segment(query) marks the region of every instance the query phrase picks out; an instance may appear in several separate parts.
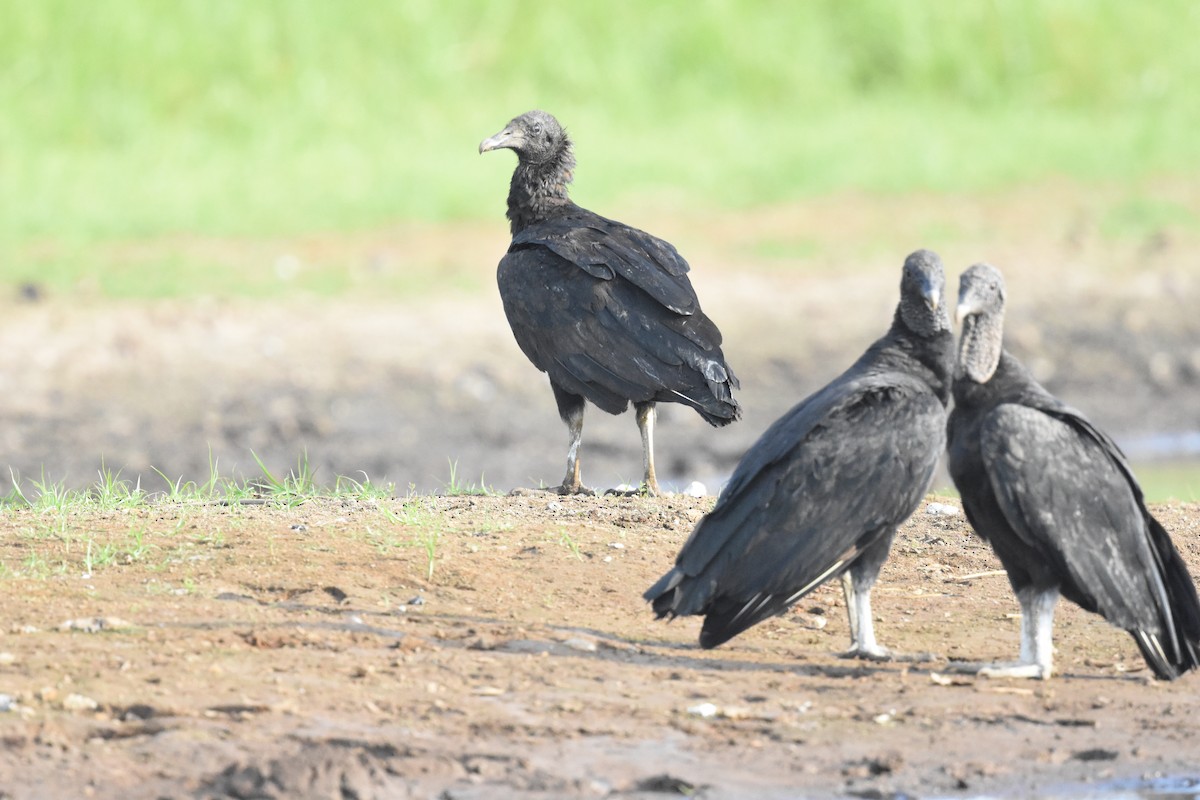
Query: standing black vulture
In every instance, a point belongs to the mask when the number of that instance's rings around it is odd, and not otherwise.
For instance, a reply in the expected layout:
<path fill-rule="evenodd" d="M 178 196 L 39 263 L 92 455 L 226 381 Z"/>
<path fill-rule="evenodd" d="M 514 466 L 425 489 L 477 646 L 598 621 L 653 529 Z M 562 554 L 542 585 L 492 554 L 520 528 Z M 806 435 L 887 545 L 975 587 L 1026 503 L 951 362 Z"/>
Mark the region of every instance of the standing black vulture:
<path fill-rule="evenodd" d="M 519 162 L 512 176 L 507 213 L 514 238 L 498 268 L 498 284 L 506 315 L 520 348 L 538 369 L 548 374 L 560 415 L 570 430 L 567 469 L 559 493 L 590 492 L 581 485 L 579 455 L 585 399 L 608 413 L 621 414 L 632 400 L 643 443 L 645 491 L 659 495 L 653 457 L 655 402 L 679 402 L 693 407 L 713 426 L 723 426 L 739 418 L 741 409 L 731 393 L 739 385 L 720 348 L 722 337 L 715 324 L 702 312 L 687 274 L 689 266 L 670 243 L 575 205 L 567 195 L 575 163 L 571 139 L 551 114 L 536 110 L 514 118 L 502 131 L 479 144 L 480 153 L 505 147 L 515 151 Z"/>
<path fill-rule="evenodd" d="M 1173 679 L 1200 664 L 1200 602 L 1188 571 L 1165 530 L 1147 509 L 1139 486 L 1118 446 L 1079 412 L 1050 395 L 1003 347 L 1004 283 L 1000 272 L 988 264 L 976 264 L 961 275 L 957 315 L 963 327 L 954 386 L 955 407 L 948 422 L 950 473 L 961 494 L 965 513 L 977 533 L 991 544 L 1007 573 L 1022 609 L 1020 662 L 986 667 L 980 673 L 995 676 L 1049 678 L 1052 672 L 1052 621 L 1059 594 L 1131 633 L 1149 665 L 1160 678 Z"/>
<path fill-rule="evenodd" d="M 760 621 L 781 612 L 828 579 L 842 575 L 853 642 L 846 655 L 879 659 L 891 655 L 875 641 L 869 595 L 898 527 L 918 506 L 931 480 L 945 441 L 945 425 L 954 353 L 951 327 L 944 301 L 943 265 L 935 253 L 920 249 L 904 261 L 900 300 L 890 330 L 837 379 L 797 405 L 769 428 L 742 459 L 713 510 L 700 521 L 678 555 L 675 567 L 644 594 L 659 617 L 704 614 L 700 647 L 715 647 Z"/>

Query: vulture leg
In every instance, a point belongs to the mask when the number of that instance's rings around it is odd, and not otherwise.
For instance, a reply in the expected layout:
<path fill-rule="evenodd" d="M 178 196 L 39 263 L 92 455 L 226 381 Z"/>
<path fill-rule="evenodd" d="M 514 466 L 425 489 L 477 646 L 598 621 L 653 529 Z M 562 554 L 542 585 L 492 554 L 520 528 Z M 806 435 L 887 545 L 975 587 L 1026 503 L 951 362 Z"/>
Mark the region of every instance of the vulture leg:
<path fill-rule="evenodd" d="M 567 392 L 552 383 L 552 386 L 558 406 L 560 416 L 568 426 L 569 438 L 566 473 L 562 483 L 557 489 L 558 494 L 595 494 L 592 490 L 581 485 L 579 452 L 582 436 L 585 403 L 584 398 Z"/>
<path fill-rule="evenodd" d="M 851 647 L 839 655 L 843 658 L 855 658 L 876 661 L 926 662 L 935 659 L 932 653 L 897 653 L 878 644 L 875 637 L 870 594 L 881 568 L 887 557 L 896 531 L 890 530 L 866 547 L 841 578 L 846 605 L 851 638 Z"/>
<path fill-rule="evenodd" d="M 893 659 L 893 653 L 877 644 L 874 632 L 870 593 L 888 553 L 895 531 L 890 531 L 865 549 L 843 575 L 842 584 L 846 599 L 846 604 L 852 641 L 849 649 L 840 655 L 844 658 L 858 658 L 880 661 Z"/>
<path fill-rule="evenodd" d="M 1038 590 L 1031 588 L 1025 588 L 1017 594 L 1022 609 L 1020 659 L 1016 664 L 1006 663 L 989 665 L 980 669 L 978 674 L 985 677 L 1031 678 L 1049 679 L 1053 671 L 1053 657 L 1052 634 L 1053 619 L 1058 593 L 1056 589 Z"/>
<path fill-rule="evenodd" d="M 857 658 L 876 661 L 884 661 L 893 659 L 892 651 L 877 644 L 874 633 L 870 594 L 870 588 L 865 588 L 855 585 L 855 581 L 851 577 L 850 596 L 847 607 L 851 623 L 852 645 L 840 655 L 844 658 Z"/>
<path fill-rule="evenodd" d="M 651 401 L 635 403 L 637 423 L 641 434 L 643 449 L 644 475 L 643 488 L 648 496 L 660 496 L 662 493 L 658 484 L 654 467 L 653 450 L 653 433 L 656 414 L 655 403 Z"/>
<path fill-rule="evenodd" d="M 842 573 L 840 580 L 842 588 L 844 600 L 847 612 L 850 636 L 853 643 L 858 641 L 859 633 L 857 607 L 854 601 L 855 594 L 853 582 L 848 571 Z"/>

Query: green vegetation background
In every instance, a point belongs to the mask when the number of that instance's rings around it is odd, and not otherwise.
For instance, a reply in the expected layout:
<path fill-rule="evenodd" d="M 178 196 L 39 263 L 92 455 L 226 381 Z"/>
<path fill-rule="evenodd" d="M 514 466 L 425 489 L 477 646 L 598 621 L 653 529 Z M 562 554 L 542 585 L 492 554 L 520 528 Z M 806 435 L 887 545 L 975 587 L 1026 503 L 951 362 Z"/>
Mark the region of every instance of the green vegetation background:
<path fill-rule="evenodd" d="M 254 237 L 372 229 L 406 219 L 499 218 L 511 159 L 480 159 L 475 145 L 514 115 L 535 106 L 552 110 L 572 129 L 582 155 L 575 194 L 583 202 L 607 207 L 641 197 L 659 206 L 747 207 L 835 191 L 976 191 L 1061 175 L 1081 181 L 1133 181 L 1161 174 L 1200 173 L 1199 4 L 1187 0 L 1074 0 L 965 2 L 868 0 L 544 3 L 520 0 L 312 0 L 305 2 L 222 0 L 0 0 L 0 278 L 10 282 L 89 269 L 88 244 L 176 236 Z M 175 294 L 182 289 L 160 275 L 154 293 Z"/>

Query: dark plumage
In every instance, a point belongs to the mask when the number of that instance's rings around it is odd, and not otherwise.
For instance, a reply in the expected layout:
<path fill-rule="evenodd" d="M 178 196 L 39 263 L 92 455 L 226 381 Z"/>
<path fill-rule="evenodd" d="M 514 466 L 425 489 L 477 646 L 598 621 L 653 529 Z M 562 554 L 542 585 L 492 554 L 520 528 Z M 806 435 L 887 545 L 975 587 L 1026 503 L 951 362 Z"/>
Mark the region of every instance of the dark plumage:
<path fill-rule="evenodd" d="M 645 490 L 659 494 L 653 459 L 653 427 L 656 402 L 676 402 L 691 406 L 709 423 L 719 427 L 740 418 L 740 408 L 731 391 L 739 386 L 721 351 L 722 334 L 702 311 L 687 274 L 690 267 L 671 244 L 642 231 L 598 215 L 571 203 L 567 190 L 575 163 L 570 139 L 554 117 L 542 111 L 531 111 L 511 121 L 501 132 L 480 143 L 480 153 L 504 147 L 516 151 L 518 158 L 507 201 L 513 239 L 498 269 L 498 284 L 504 308 L 518 345 L 538 369 L 548 374 L 562 420 L 568 425 L 570 437 L 567 470 L 560 493 L 588 491 L 581 486 L 579 454 L 585 399 L 608 413 L 621 414 L 632 400 L 643 442 Z"/>
<path fill-rule="evenodd" d="M 1082 415 L 1046 392 L 1002 346 L 1005 288 L 1000 272 L 987 264 L 976 264 L 961 276 L 958 313 L 963 326 L 954 388 L 955 406 L 948 423 L 950 472 L 960 492 L 967 517 L 979 535 L 990 543 L 1006 570 L 1022 609 L 1020 662 L 984 668 L 984 674 L 1049 678 L 1052 672 L 1052 625 L 1054 608 L 1059 594 L 1130 632 L 1157 676 L 1170 680 L 1200 664 L 1200 604 L 1193 581 L 1167 533 L 1147 509 L 1139 485 L 1117 445 Z"/>
<path fill-rule="evenodd" d="M 713 510 L 701 520 L 678 555 L 675 567 L 644 594 L 659 617 L 705 614 L 699 645 L 708 648 L 721 644 L 757 622 L 781 612 L 823 582 L 848 571 L 850 578 L 847 597 L 853 643 L 849 654 L 882 659 L 889 654 L 875 643 L 869 592 L 889 551 L 897 526 L 915 510 L 931 480 L 946 439 L 944 431 L 953 360 L 953 335 L 944 302 L 944 271 L 938 255 L 922 249 L 906 258 L 901 284 L 901 298 L 890 330 L 837 379 L 797 405 L 769 428 L 742 459 Z"/>

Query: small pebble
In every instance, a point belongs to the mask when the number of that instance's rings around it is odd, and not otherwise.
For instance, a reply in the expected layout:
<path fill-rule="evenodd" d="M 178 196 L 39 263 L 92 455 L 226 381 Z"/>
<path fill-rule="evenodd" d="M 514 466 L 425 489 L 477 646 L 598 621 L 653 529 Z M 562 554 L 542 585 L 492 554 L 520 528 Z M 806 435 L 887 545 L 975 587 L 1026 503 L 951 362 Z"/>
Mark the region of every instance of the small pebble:
<path fill-rule="evenodd" d="M 926 513 L 931 516 L 958 516 L 960 512 L 956 506 L 942 503 L 929 503 L 926 509 Z"/>
<path fill-rule="evenodd" d="M 82 695 L 73 693 L 67 695 L 62 702 L 62 709 L 69 711 L 88 711 L 95 710 L 99 705 L 97 701 L 89 697 Z"/>
<path fill-rule="evenodd" d="M 718 712 L 717 706 L 712 703 L 707 702 L 692 706 L 687 709 L 687 713 L 694 716 L 699 716 L 705 718 L 715 717 Z"/>
<path fill-rule="evenodd" d="M 407 605 L 414 606 L 423 606 L 426 602 L 422 595 L 418 595 L 413 597 L 408 601 Z"/>
<path fill-rule="evenodd" d="M 16 659 L 14 655 L 10 652 L 0 652 L 0 665 L 10 665 L 15 663 Z"/>
<path fill-rule="evenodd" d="M 597 645 L 595 641 L 582 638 L 570 638 L 563 642 L 564 645 L 574 650 L 585 652 L 597 652 Z"/>
<path fill-rule="evenodd" d="M 682 494 L 693 497 L 700 498 L 707 496 L 707 490 L 704 484 L 698 481 L 693 481 L 684 488 Z"/>
<path fill-rule="evenodd" d="M 131 623 L 116 617 L 96 617 L 94 618 L 81 618 L 65 621 L 58 626 L 58 631 L 79 631 L 89 633 L 94 633 L 106 630 L 126 629 L 132 627 Z"/>
<path fill-rule="evenodd" d="M 15 700 L 11 695 L 5 694 L 0 694 L 0 713 L 4 713 L 12 711 L 15 706 Z"/>
<path fill-rule="evenodd" d="M 620 550 L 625 548 L 624 544 L 620 542 L 610 542 L 608 546 L 611 548 Z"/>

